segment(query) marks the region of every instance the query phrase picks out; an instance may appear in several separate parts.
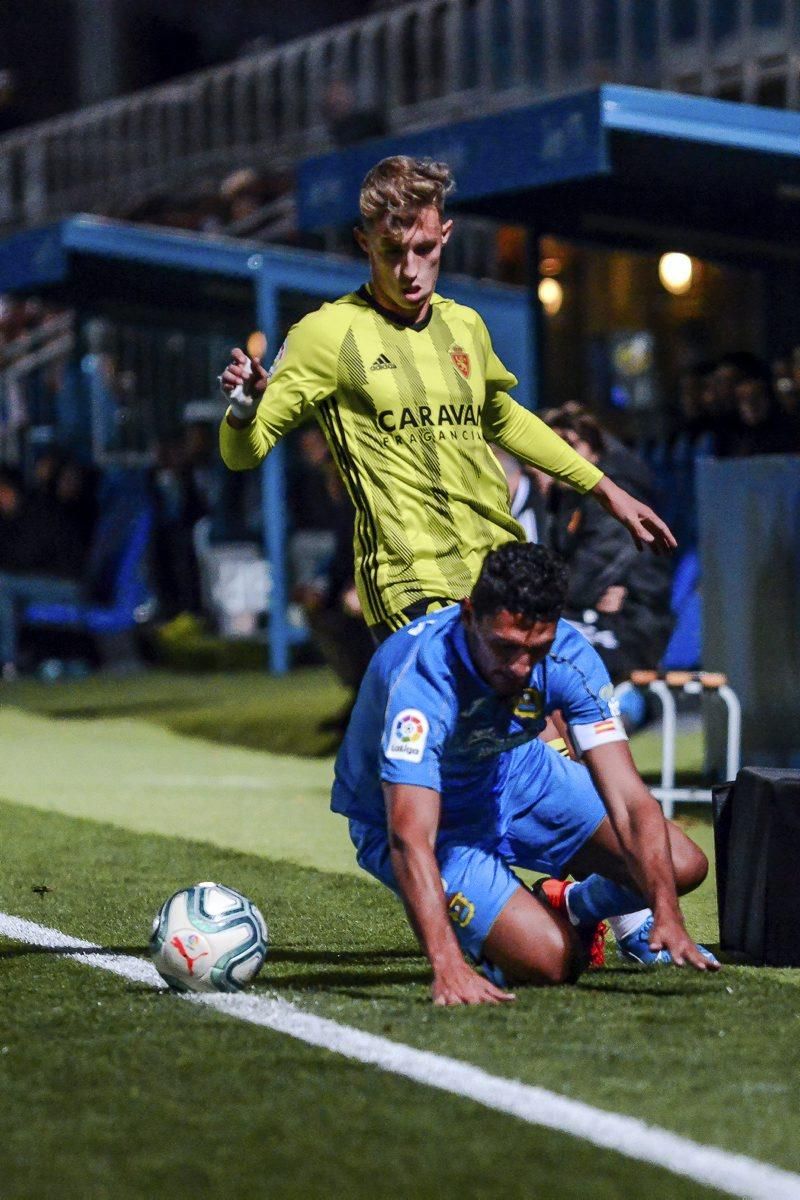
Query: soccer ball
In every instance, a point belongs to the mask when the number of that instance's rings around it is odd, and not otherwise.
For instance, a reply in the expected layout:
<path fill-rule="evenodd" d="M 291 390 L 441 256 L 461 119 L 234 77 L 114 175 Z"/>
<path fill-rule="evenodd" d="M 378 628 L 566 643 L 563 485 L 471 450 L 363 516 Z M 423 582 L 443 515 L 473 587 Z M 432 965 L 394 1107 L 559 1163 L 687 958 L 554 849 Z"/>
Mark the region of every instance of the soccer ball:
<path fill-rule="evenodd" d="M 153 923 L 149 949 L 156 969 L 169 986 L 179 991 L 212 992 L 237 992 L 247 986 L 261 969 L 267 954 L 268 932 L 264 918 L 253 902 L 234 890 L 214 882 L 202 882 L 173 894 L 162 906 Z"/>

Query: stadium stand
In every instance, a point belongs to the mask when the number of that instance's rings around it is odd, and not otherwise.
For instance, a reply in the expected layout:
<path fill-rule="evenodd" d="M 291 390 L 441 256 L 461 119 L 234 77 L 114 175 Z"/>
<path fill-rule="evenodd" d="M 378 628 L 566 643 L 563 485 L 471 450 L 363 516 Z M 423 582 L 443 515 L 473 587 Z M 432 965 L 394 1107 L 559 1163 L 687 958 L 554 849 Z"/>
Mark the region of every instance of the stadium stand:
<path fill-rule="evenodd" d="M 792 69 L 792 5 L 760 2 L 726 8 L 709 0 L 688 4 L 633 5 L 622 0 L 585 0 L 569 5 L 549 0 L 499 0 L 477 7 L 469 0 L 423 0 L 419 3 L 373 7 L 368 16 L 280 46 L 255 46 L 224 66 L 179 77 L 170 84 L 108 101 L 0 138 L 0 230 L 11 233 L 80 209 L 171 225 L 192 233 L 297 242 L 293 168 L 301 158 L 387 133 L 428 129 L 475 115 L 491 114 L 605 80 L 796 108 L 800 83 Z M 176 363 L 191 363 L 193 396 L 204 397 L 223 343 L 178 330 L 153 330 L 119 318 L 76 333 L 74 316 L 29 301 L 9 301 L 16 325 L 0 350 L 0 458 L 31 468 L 34 456 L 72 417 L 69 396 L 90 377 L 93 400 L 108 416 L 105 440 L 86 449 L 95 461 L 137 464 L 152 461 L 155 445 L 175 431 L 158 427 L 164 408 L 139 394 L 146 373 L 168 380 L 166 391 L 175 393 Z M 697 464 L 720 437 L 715 427 L 700 430 L 688 411 L 660 430 L 657 442 L 643 448 L 659 485 L 660 505 L 685 546 L 697 543 L 693 490 Z M 535 267 L 523 230 L 491 218 L 462 214 L 448 255 L 448 270 L 526 283 Z M 781 429 L 796 428 L 797 388 L 790 354 L 775 369 L 775 396 L 789 414 Z M 335 229 L 304 238 L 325 249 L 352 252 L 348 233 Z M 78 361 L 76 336 L 87 340 L 89 355 Z"/>
<path fill-rule="evenodd" d="M 157 196 L 215 195 L 215 187 L 233 171 L 270 165 L 272 173 L 288 172 L 296 159 L 332 147 L 336 136 L 327 109 L 332 84 L 347 84 L 361 113 L 379 112 L 389 131 L 423 128 L 466 116 L 495 111 L 605 80 L 794 108 L 800 99 L 800 78 L 793 68 L 794 40 L 791 5 L 755 0 L 750 4 L 633 5 L 626 0 L 581 0 L 567 5 L 550 0 L 501 0 L 479 8 L 470 0 L 425 0 L 378 9 L 368 16 L 124 98 L 112 100 L 0 138 L 0 229 L 12 231 L 81 210 L 125 217 Z M 274 214 L 264 214 L 267 237 Z"/>

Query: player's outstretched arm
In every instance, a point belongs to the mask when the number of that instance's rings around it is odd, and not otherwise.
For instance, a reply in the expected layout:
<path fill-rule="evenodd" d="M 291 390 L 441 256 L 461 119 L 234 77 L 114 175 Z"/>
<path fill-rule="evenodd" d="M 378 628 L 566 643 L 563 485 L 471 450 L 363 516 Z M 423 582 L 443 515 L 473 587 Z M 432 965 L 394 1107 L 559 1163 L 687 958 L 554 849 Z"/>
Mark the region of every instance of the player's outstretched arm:
<path fill-rule="evenodd" d="M 610 514 L 628 529 L 638 549 L 648 546 L 656 553 L 668 553 L 676 547 L 676 540 L 666 524 L 648 506 L 625 491 L 601 473 L 598 467 L 581 456 L 562 438 L 533 413 L 529 412 L 503 392 L 496 392 L 488 398 L 483 410 L 482 423 L 486 439 L 496 443 L 528 465 L 570 485 L 581 493 L 591 492 Z"/>
<path fill-rule="evenodd" d="M 647 546 L 657 554 L 669 554 L 677 547 L 677 540 L 665 522 L 647 505 L 617 485 L 607 476 L 603 476 L 591 490 L 591 495 L 616 519 L 627 528 L 639 550 Z"/>
<path fill-rule="evenodd" d="M 243 428 L 253 420 L 268 383 L 268 375 L 259 358 L 250 358 L 241 348 L 235 347 L 231 353 L 231 360 L 219 379 L 223 393 L 230 405 L 226 420 L 234 428 Z"/>
<path fill-rule="evenodd" d="M 448 917 L 440 873 L 433 849 L 439 824 L 440 794 L 429 788 L 403 784 L 385 784 L 384 788 L 392 867 L 405 904 L 408 918 L 433 969 L 431 992 L 434 1004 L 441 1006 L 503 1002 L 515 999 L 513 995 L 503 991 L 475 971 L 465 962 Z"/>

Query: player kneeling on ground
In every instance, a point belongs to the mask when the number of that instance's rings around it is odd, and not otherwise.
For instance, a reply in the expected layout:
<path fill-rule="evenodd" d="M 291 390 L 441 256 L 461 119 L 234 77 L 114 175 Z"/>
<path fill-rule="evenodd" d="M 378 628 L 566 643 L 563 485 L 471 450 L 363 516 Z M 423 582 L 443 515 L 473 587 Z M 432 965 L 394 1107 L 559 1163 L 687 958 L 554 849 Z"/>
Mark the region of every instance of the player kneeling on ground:
<path fill-rule="evenodd" d="M 417 621 L 391 636 L 377 651 L 367 671 L 336 765 L 331 807 L 348 817 L 359 864 L 400 896 L 433 970 L 432 995 L 437 1005 L 496 1002 L 513 998 L 503 988 L 509 983 L 555 984 L 575 981 L 586 962 L 586 948 L 600 920 L 636 913 L 634 932 L 617 929 L 623 950 L 637 940 L 637 961 L 670 961 L 702 970 L 718 968 L 715 958 L 689 938 L 676 896 L 700 885 L 709 865 L 702 851 L 664 816 L 634 766 L 622 726 L 610 707 L 612 689 L 600 658 L 578 632 L 559 618 L 568 579 L 564 563 L 541 545 L 510 543 L 488 553 L 470 598 Z M 538 738 L 548 713 L 561 709 L 586 765 L 565 759 Z M 569 885 L 549 883 L 538 898 L 513 874 L 514 865 L 580 881 Z M 464 961 L 462 951 L 486 973 L 480 974 Z"/>

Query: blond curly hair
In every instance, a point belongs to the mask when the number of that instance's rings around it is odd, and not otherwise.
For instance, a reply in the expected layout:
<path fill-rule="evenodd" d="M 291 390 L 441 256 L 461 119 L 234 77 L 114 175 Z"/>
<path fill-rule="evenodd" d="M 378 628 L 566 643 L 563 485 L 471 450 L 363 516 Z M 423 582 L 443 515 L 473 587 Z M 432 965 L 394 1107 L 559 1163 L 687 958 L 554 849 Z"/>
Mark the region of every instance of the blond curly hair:
<path fill-rule="evenodd" d="M 435 207 L 443 218 L 445 199 L 456 185 L 448 164 L 428 159 L 418 159 L 400 155 L 386 158 L 377 163 L 366 175 L 361 188 L 359 205 L 363 223 L 366 229 L 385 217 L 387 230 L 390 236 L 401 237 L 404 229 L 413 224 L 422 208 Z"/>

